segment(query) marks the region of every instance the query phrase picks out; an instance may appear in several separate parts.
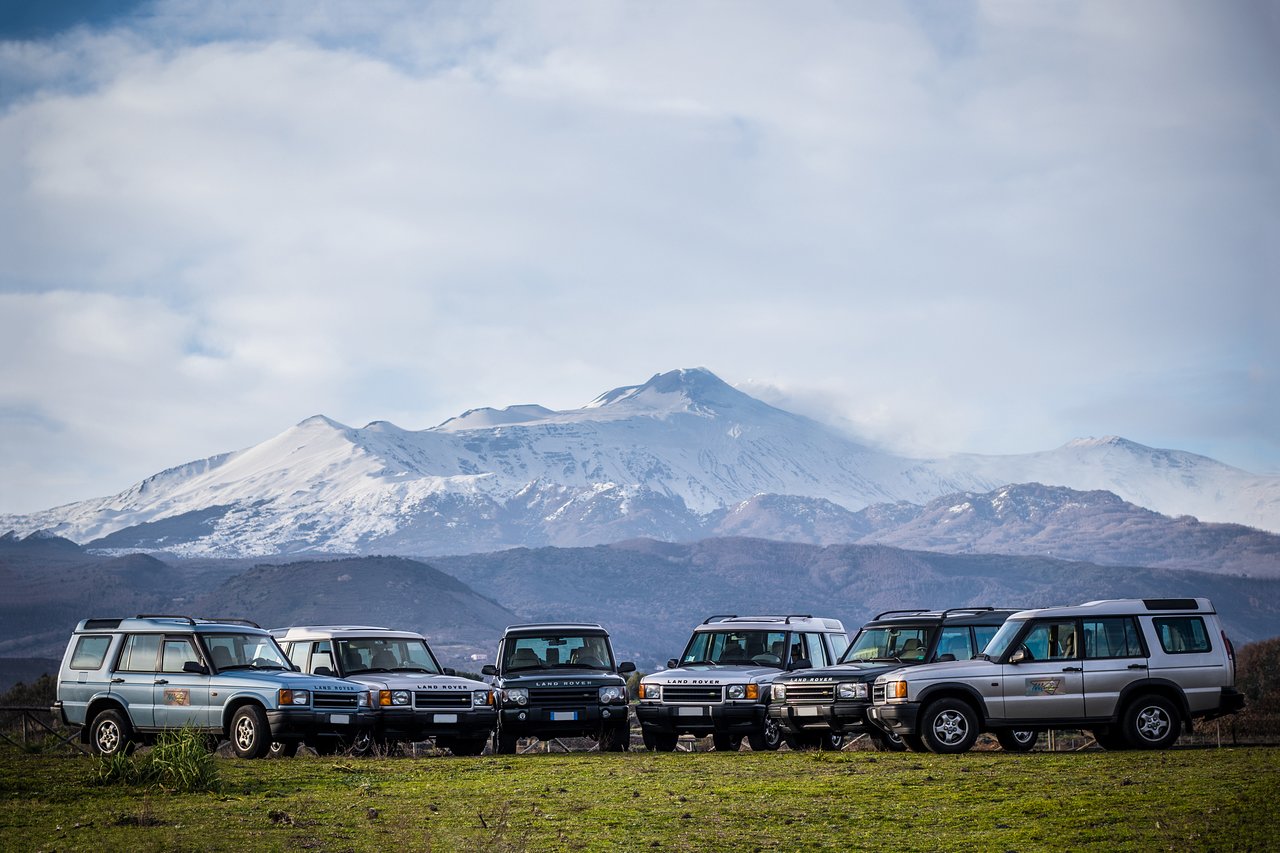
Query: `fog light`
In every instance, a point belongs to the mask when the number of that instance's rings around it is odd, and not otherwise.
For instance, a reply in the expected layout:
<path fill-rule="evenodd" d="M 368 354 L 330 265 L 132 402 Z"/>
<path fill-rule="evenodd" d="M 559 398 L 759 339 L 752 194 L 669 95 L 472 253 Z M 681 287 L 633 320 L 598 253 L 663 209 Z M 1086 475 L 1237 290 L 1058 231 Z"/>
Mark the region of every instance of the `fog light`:
<path fill-rule="evenodd" d="M 527 719 L 527 712 L 521 711 L 518 715 L 518 720 L 523 721 Z"/>
<path fill-rule="evenodd" d="M 607 709 L 603 709 L 601 712 L 601 718 L 610 718 L 610 711 Z"/>

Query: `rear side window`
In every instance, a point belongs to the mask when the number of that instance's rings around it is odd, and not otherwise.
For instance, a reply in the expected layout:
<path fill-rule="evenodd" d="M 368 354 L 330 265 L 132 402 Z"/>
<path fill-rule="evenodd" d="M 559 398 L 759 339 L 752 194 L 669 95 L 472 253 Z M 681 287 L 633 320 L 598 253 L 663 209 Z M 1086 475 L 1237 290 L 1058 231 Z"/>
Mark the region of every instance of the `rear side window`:
<path fill-rule="evenodd" d="M 111 636 L 82 636 L 78 640 L 69 665 L 71 669 L 82 670 L 97 670 L 101 667 L 110 644 Z"/>
<path fill-rule="evenodd" d="M 1169 617 L 1152 619 L 1162 648 L 1167 654 L 1178 654 L 1204 653 L 1212 650 L 1208 634 L 1202 617 Z"/>
<path fill-rule="evenodd" d="M 973 657 L 974 652 L 970 638 L 970 629 L 966 627 L 944 627 L 941 631 L 935 656 L 935 661 L 945 655 L 951 655 L 954 660 L 968 660 Z"/>
<path fill-rule="evenodd" d="M 839 632 L 828 635 L 832 644 L 834 656 L 838 660 L 843 654 L 848 647 L 849 643 L 847 635 Z"/>
<path fill-rule="evenodd" d="M 127 637 L 120 659 L 118 670 L 140 672 L 155 672 L 162 636 L 153 634 L 135 634 Z"/>
<path fill-rule="evenodd" d="M 1144 654 L 1137 627 L 1132 617 L 1117 617 L 1092 620 L 1086 620 L 1083 624 L 1086 657 L 1092 659 L 1142 657 Z"/>

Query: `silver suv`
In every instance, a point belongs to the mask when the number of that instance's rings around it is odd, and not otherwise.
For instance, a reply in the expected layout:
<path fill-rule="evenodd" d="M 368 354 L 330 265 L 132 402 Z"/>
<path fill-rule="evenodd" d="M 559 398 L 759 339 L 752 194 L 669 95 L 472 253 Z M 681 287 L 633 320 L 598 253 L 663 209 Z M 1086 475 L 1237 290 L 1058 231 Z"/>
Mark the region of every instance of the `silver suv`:
<path fill-rule="evenodd" d="M 441 667 L 422 634 L 368 626 L 311 626 L 272 630 L 293 663 L 305 672 L 338 676 L 365 685 L 371 692 L 376 717 L 375 738 L 381 742 L 412 742 L 433 738 L 438 746 L 459 755 L 480 755 L 495 728 L 497 714 L 494 691 L 483 682 L 456 676 L 453 670 Z"/>
<path fill-rule="evenodd" d="M 954 754 L 970 749 L 980 732 L 1061 728 L 1090 730 L 1099 744 L 1107 749 L 1168 748 L 1195 719 L 1213 719 L 1242 709 L 1243 697 L 1234 687 L 1234 651 L 1208 598 L 1094 601 L 1077 606 L 1023 611 L 1010 616 L 977 659 L 925 665 L 886 673 L 874 680 L 870 721 L 899 734 L 911 749 Z"/>
<path fill-rule="evenodd" d="M 124 753 L 163 730 L 187 727 L 229 739 L 236 754 L 244 759 L 265 757 L 272 742 L 291 743 L 305 742 L 317 748 L 353 742 L 369 732 L 373 723 L 367 688 L 353 682 L 297 672 L 269 633 L 250 622 L 238 620 L 204 620 L 187 616 L 144 616 L 86 619 L 78 624 L 68 644 L 59 673 L 54 714 L 66 724 L 83 726 L 81 737 L 98 754 Z"/>
<path fill-rule="evenodd" d="M 767 716 L 771 683 L 785 671 L 829 666 L 837 661 L 849 643 L 841 621 L 802 615 L 782 616 L 712 616 L 696 627 L 682 657 L 667 661 L 667 668 L 641 679 L 637 712 L 646 749 L 672 751 L 681 734 L 711 735 L 716 750 L 737 751 L 745 736 L 753 750 L 776 750 L 784 740 L 776 719 Z"/>

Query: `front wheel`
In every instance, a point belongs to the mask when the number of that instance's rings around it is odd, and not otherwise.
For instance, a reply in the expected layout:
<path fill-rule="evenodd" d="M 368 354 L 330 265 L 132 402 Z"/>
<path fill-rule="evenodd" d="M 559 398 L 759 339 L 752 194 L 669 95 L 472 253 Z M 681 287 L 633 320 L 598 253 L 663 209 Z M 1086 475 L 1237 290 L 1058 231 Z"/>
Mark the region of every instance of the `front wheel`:
<path fill-rule="evenodd" d="M 504 733 L 501 729 L 495 735 L 495 752 L 498 754 L 516 754 L 517 750 L 518 737 L 516 735 Z"/>
<path fill-rule="evenodd" d="M 126 717 L 118 711 L 110 709 L 101 712 L 95 716 L 90 729 L 90 746 L 96 754 L 109 757 L 119 754 L 129 754 L 135 746 L 132 729 Z"/>
<path fill-rule="evenodd" d="M 1023 753 L 1030 751 L 1038 741 L 1039 732 L 1027 730 L 1000 730 L 995 733 L 996 739 L 1004 751 L 1008 752 Z"/>
<path fill-rule="evenodd" d="M 716 733 L 712 735 L 713 745 L 716 751 L 725 752 L 737 752 L 741 749 L 742 735 L 733 735 L 725 733 Z"/>
<path fill-rule="evenodd" d="M 240 707 L 234 714 L 231 721 L 231 742 L 235 754 L 242 759 L 258 759 L 266 756 L 271 744 L 271 735 L 266 715 L 262 708 L 256 705 L 251 704 Z"/>
<path fill-rule="evenodd" d="M 953 698 L 944 698 L 931 703 L 920 717 L 920 732 L 925 746 L 932 752 L 940 754 L 956 754 L 966 752 L 971 749 L 979 734 L 977 715 L 966 702 Z"/>
<path fill-rule="evenodd" d="M 1152 695 L 1140 698 L 1129 706 L 1124 717 L 1123 733 L 1130 746 L 1139 749 L 1165 749 L 1173 745 L 1179 736 L 1179 716 L 1173 703 L 1164 697 Z"/>
<path fill-rule="evenodd" d="M 672 733 L 652 732 L 648 730 L 642 730 L 642 736 L 645 749 L 650 751 L 673 752 L 676 748 L 678 738 L 678 734 Z"/>
<path fill-rule="evenodd" d="M 603 729 L 598 741 L 600 752 L 615 752 L 628 751 L 630 746 L 630 725 L 623 724 Z"/>
<path fill-rule="evenodd" d="M 482 754 L 487 742 L 487 738 L 459 738 L 449 742 L 448 749 L 456 756 L 474 756 Z"/>
<path fill-rule="evenodd" d="M 877 751 L 896 752 L 906 751 L 907 747 L 903 740 L 902 736 L 893 731 L 875 730 L 869 732 L 869 736 L 874 747 Z"/>
<path fill-rule="evenodd" d="M 776 720 L 770 717 L 766 717 L 760 732 L 749 734 L 747 739 L 752 751 L 776 751 L 783 744 L 783 735 L 780 727 Z"/>
<path fill-rule="evenodd" d="M 283 758 L 295 756 L 300 745 L 298 741 L 291 741 L 285 742 L 273 741 L 269 747 L 267 757 L 272 758 Z"/>

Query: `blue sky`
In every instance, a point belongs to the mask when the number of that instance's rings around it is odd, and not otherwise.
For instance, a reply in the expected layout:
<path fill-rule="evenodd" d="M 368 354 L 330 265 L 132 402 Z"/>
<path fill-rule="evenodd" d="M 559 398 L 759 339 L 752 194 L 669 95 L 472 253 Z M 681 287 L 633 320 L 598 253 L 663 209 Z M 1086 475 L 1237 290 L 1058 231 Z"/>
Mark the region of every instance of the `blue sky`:
<path fill-rule="evenodd" d="M 227 3 L 10 3 L 0 8 L 0 359 L 0 512 L 23 512 L 116 492 L 164 467 L 253 444 L 316 412 L 357 426 L 379 418 L 423 429 L 471 407 L 533 402 L 564 409 L 666 369 L 704 365 L 748 392 L 847 429 L 870 443 L 908 454 L 1033 452 L 1088 435 L 1118 434 L 1145 444 L 1195 451 L 1256 472 L 1280 472 L 1280 296 L 1280 9 L 1274 2 L 899 3 Z"/>

